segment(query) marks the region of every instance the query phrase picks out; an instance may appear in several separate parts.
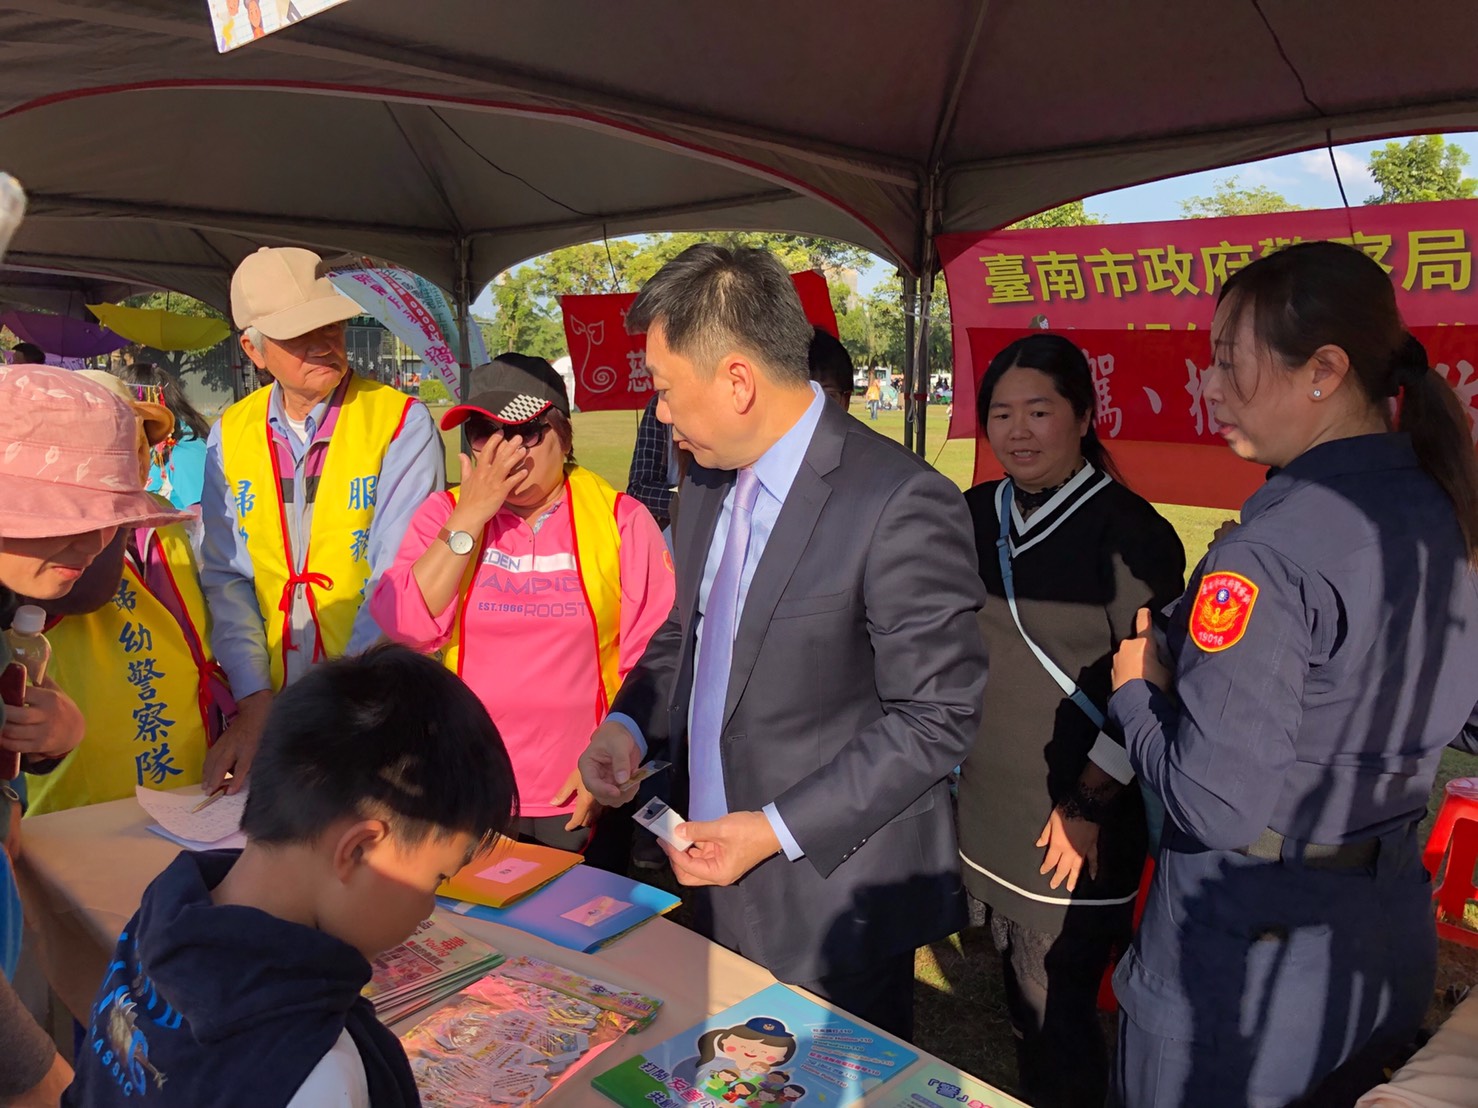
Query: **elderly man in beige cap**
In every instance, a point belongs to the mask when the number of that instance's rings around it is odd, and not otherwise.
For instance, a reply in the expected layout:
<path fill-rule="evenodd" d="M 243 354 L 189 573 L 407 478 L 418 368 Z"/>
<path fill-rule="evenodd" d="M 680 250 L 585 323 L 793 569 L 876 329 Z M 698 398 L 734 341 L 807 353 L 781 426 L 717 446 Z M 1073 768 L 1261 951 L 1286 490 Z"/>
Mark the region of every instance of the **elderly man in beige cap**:
<path fill-rule="evenodd" d="M 274 383 L 229 407 L 209 436 L 202 505 L 204 532 L 202 579 L 213 616 L 212 644 L 240 706 L 238 716 L 207 756 L 203 785 L 212 790 L 230 773 L 232 792 L 245 782 L 272 696 L 318 661 L 364 650 L 381 636 L 364 601 L 382 571 L 391 564 L 414 511 L 429 494 L 444 487 L 444 447 L 425 405 L 387 386 L 358 376 L 348 367 L 344 323 L 361 310 L 321 275 L 319 255 L 299 248 L 263 248 L 241 262 L 231 282 L 232 311 L 245 353 Z"/>

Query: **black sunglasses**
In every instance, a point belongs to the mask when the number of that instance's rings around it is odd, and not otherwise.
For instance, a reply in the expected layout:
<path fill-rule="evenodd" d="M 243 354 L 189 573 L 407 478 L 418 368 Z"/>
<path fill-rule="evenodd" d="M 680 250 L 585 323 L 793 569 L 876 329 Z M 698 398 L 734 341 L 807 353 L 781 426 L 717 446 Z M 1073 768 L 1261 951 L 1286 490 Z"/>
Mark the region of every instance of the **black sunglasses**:
<path fill-rule="evenodd" d="M 538 446 L 551 428 L 547 421 L 537 419 L 526 423 L 514 425 L 503 424 L 481 416 L 475 415 L 469 417 L 465 425 L 468 444 L 475 453 L 480 453 L 494 435 L 501 435 L 506 438 L 519 437 L 526 448 L 532 449 Z"/>

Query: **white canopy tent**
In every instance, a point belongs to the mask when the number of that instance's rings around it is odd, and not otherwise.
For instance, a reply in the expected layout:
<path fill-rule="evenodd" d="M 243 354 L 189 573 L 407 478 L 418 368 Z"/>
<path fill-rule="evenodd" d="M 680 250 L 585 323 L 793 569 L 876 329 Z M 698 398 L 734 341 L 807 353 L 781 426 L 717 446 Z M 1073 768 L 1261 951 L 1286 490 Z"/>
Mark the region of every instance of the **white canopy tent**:
<path fill-rule="evenodd" d="M 602 236 L 675 229 L 761 228 L 835 237 L 870 248 L 919 278 L 918 316 L 926 318 L 936 232 L 988 229 L 1068 199 L 1164 176 L 1320 145 L 1411 131 L 1478 128 L 1478 22 L 1461 2 L 1351 0 L 1336 7 L 1299 0 L 1088 5 L 1074 0 L 872 0 L 707 4 L 662 0 L 624 6 L 593 0 L 436 0 L 354 0 L 225 56 L 215 53 L 204 0 L 11 0 L 0 13 L 0 158 L 31 190 L 31 214 L 11 246 L 15 264 L 81 269 L 179 289 L 222 306 L 230 267 L 258 244 L 291 242 L 390 259 L 448 287 L 462 306 L 497 272 L 531 255 Z"/>

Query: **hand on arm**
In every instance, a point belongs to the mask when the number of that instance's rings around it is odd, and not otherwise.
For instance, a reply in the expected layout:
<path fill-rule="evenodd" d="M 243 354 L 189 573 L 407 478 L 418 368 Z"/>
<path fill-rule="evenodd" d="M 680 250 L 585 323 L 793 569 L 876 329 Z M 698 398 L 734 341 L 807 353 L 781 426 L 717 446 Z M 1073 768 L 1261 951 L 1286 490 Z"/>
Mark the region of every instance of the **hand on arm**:
<path fill-rule="evenodd" d="M 1135 617 L 1134 637 L 1122 641 L 1114 657 L 1112 673 L 1112 687 L 1116 691 L 1132 680 L 1143 679 L 1162 691 L 1169 691 L 1173 683 L 1173 677 L 1156 641 L 1150 610 L 1141 607 Z"/>

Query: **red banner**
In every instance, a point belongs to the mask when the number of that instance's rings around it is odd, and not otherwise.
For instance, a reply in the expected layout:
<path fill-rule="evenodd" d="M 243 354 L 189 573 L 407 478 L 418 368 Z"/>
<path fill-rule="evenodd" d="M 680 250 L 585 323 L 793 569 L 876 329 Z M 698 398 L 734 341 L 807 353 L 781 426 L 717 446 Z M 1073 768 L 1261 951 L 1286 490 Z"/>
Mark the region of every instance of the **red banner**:
<path fill-rule="evenodd" d="M 574 403 L 581 411 L 643 409 L 652 397 L 651 377 L 645 363 L 646 334 L 627 334 L 624 316 L 637 294 L 568 295 L 559 298 L 575 382 Z M 809 322 L 837 335 L 837 324 L 825 276 L 816 270 L 791 274 Z"/>
<path fill-rule="evenodd" d="M 1090 362 L 1096 391 L 1096 429 L 1137 491 L 1155 502 L 1186 503 L 1235 508 L 1261 483 L 1265 469 L 1239 460 L 1224 445 L 1202 393 L 1202 382 L 1210 357 L 1206 332 L 1084 329 L 1070 333 Z M 1426 347 L 1433 365 L 1452 385 L 1470 413 L 1475 446 L 1478 435 L 1478 327 L 1412 327 L 1413 333 Z M 1032 331 L 1020 328 L 966 328 L 973 364 L 983 369 L 1005 345 Z M 989 480 L 1002 472 L 983 436 L 977 443 L 976 481 Z M 974 423 L 974 388 L 955 407 L 969 407 Z"/>
<path fill-rule="evenodd" d="M 937 239 L 949 290 L 954 339 L 956 396 L 972 396 L 976 379 L 966 329 L 1024 327 L 1041 315 L 1050 329 L 1206 329 L 1212 319 L 1216 297 L 1226 277 L 1254 259 L 1296 241 L 1334 238 L 1364 249 L 1391 274 L 1404 320 L 1411 327 L 1478 322 L 1478 290 L 1473 285 L 1473 248 L 1478 235 L 1478 201 L 1469 200 L 1148 223 L 945 235 Z M 967 438 L 976 432 L 973 404 L 956 404 L 950 434 Z"/>

